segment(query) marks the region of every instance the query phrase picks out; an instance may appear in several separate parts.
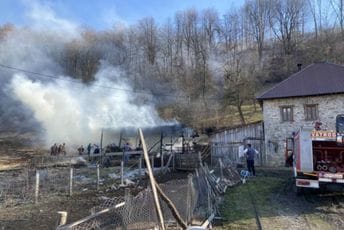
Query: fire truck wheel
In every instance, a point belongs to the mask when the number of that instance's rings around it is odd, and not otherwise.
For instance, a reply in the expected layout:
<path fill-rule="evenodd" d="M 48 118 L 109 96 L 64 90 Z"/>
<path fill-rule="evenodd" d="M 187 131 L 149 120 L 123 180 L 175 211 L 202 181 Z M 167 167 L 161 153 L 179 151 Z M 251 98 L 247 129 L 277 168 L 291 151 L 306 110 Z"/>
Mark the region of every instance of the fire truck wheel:
<path fill-rule="evenodd" d="M 293 192 L 298 196 L 303 195 L 305 191 L 305 188 L 304 187 L 300 187 L 296 186 L 296 184 L 294 181 L 293 188 Z"/>

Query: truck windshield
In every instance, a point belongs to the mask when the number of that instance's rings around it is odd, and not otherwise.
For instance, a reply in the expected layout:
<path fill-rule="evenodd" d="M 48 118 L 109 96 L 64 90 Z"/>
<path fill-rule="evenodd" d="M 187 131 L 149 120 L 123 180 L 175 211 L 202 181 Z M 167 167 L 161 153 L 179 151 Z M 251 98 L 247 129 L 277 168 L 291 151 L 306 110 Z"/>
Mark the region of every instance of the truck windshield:
<path fill-rule="evenodd" d="M 342 115 L 338 115 L 336 118 L 336 129 L 337 133 L 344 133 L 344 114 L 340 114 Z"/>

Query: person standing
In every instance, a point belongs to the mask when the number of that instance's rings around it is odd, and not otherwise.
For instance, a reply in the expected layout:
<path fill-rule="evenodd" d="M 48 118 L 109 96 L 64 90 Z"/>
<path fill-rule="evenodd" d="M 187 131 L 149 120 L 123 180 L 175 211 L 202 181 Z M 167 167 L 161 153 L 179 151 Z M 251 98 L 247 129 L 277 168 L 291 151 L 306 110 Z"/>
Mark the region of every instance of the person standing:
<path fill-rule="evenodd" d="M 90 142 L 87 147 L 88 160 L 91 161 L 91 157 L 90 159 L 92 145 Z"/>
<path fill-rule="evenodd" d="M 79 154 L 79 155 L 83 155 L 84 153 L 84 148 L 82 144 L 77 150 L 78 150 Z"/>
<path fill-rule="evenodd" d="M 65 143 L 63 143 L 61 148 L 61 152 L 65 157 L 66 155 L 66 147 Z"/>
<path fill-rule="evenodd" d="M 247 144 L 247 146 L 245 150 L 244 151 L 245 155 L 246 153 L 247 165 L 248 170 L 254 177 L 255 175 L 255 170 L 254 161 L 255 157 L 258 153 L 258 151 L 256 149 L 252 148 L 251 144 Z"/>

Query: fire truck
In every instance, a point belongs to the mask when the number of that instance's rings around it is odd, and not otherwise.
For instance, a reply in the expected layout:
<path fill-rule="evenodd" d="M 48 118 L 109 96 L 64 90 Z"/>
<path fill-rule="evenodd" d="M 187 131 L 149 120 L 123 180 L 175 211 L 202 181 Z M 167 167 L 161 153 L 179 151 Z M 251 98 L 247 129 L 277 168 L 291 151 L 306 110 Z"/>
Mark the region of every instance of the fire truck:
<path fill-rule="evenodd" d="M 336 116 L 336 131 L 326 130 L 321 130 L 319 125 L 313 129 L 301 128 L 298 132 L 294 133 L 292 138 L 287 138 L 286 143 L 286 166 L 292 166 L 293 168 L 297 191 L 300 192 L 304 188 L 313 188 L 318 189 L 329 184 L 339 184 L 344 185 L 344 114 Z"/>

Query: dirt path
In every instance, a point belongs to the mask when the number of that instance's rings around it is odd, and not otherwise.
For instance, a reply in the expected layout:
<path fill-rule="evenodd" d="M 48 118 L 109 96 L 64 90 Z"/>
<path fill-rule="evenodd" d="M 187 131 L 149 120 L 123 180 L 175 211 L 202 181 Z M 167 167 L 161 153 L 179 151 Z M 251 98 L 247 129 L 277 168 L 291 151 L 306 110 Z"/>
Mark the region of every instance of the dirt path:
<path fill-rule="evenodd" d="M 224 204 L 222 208 L 222 214 L 225 220 L 221 228 L 230 229 L 259 229 L 256 218 L 257 213 L 262 229 L 320 229 L 344 229 L 344 191 L 340 190 L 336 192 L 325 192 L 327 191 L 310 192 L 300 195 L 296 195 L 293 190 L 293 183 L 291 171 L 287 169 L 258 169 L 257 177 L 251 179 L 245 184 L 240 185 L 227 191 Z"/>

